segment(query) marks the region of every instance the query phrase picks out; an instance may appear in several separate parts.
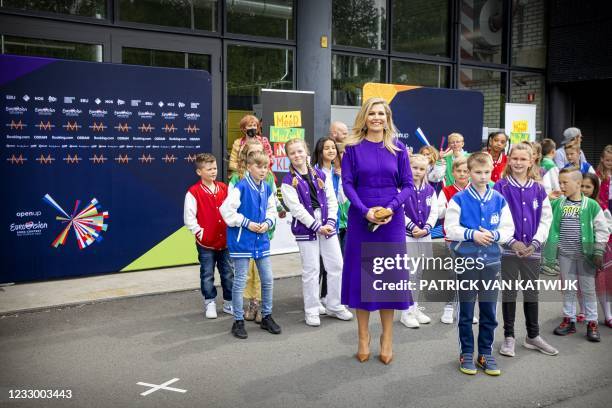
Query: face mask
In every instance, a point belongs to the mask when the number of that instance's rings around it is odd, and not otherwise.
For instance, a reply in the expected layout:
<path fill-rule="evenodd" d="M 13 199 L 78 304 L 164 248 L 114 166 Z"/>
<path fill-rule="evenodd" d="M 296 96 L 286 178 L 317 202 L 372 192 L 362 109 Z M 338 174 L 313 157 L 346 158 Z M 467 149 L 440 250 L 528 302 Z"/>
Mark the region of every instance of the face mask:
<path fill-rule="evenodd" d="M 246 130 L 246 135 L 249 137 L 255 137 L 257 132 L 257 130 L 252 128 Z"/>

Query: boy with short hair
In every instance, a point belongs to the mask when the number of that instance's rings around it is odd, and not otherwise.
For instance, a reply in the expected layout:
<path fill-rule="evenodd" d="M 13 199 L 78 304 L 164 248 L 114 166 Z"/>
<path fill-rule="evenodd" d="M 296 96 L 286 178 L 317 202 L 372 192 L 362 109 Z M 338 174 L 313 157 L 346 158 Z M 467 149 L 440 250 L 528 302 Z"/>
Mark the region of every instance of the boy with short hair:
<path fill-rule="evenodd" d="M 244 325 L 243 295 L 250 259 L 255 261 L 260 276 L 262 296 L 262 320 L 260 324 L 261 328 L 273 334 L 281 334 L 281 327 L 272 319 L 273 285 L 273 278 L 270 259 L 270 242 L 266 231 L 275 225 L 277 216 L 276 201 L 271 187 L 264 181 L 269 169 L 269 159 L 266 153 L 260 152 L 250 152 L 247 157 L 247 167 L 248 173 L 234 187 L 221 207 L 220 212 L 228 226 L 228 244 L 230 256 L 234 261 L 235 271 L 234 283 L 232 290 L 234 321 L 231 331 L 234 336 L 240 339 L 246 339 L 248 335 Z"/>
<path fill-rule="evenodd" d="M 499 278 L 501 266 L 501 250 L 499 244 L 505 244 L 512 239 L 514 232 L 513 220 L 507 202 L 501 194 L 490 187 L 490 179 L 493 168 L 492 158 L 486 153 L 481 152 L 470 155 L 467 164 L 470 172 L 471 182 L 469 187 L 453 196 L 446 211 L 444 228 L 451 245 L 452 254 L 456 259 L 473 260 L 472 266 L 456 276 L 459 286 L 459 314 L 458 325 L 460 345 L 460 371 L 473 376 L 477 371 L 473 361 L 474 343 L 472 324 L 475 302 L 478 297 L 480 316 L 477 365 L 484 370 L 486 374 L 496 376 L 501 373 L 492 354 L 492 346 L 494 338 L 494 331 L 497 326 L 496 313 L 498 290 L 490 285 Z M 476 286 L 477 290 L 473 290 L 470 284 Z"/>
<path fill-rule="evenodd" d="M 541 166 L 544 170 L 546 172 L 555 167 L 554 159 L 556 150 L 556 144 L 553 139 L 548 138 L 544 138 L 541 143 L 542 149 L 542 157 Z"/>
<path fill-rule="evenodd" d="M 576 141 L 572 141 L 563 146 L 566 158 L 568 162 L 565 166 L 565 168 L 575 167 L 582 173 L 587 173 L 587 172 L 595 174 L 593 167 L 585 161 L 580 161 L 580 144 Z M 547 193 L 551 199 L 557 198 L 561 196 L 561 192 L 559 182 L 559 177 L 560 169 L 556 167 L 546 173 L 542 181 L 543 184 Z"/>
<path fill-rule="evenodd" d="M 452 174 L 452 166 L 454 161 L 460 158 L 469 156 L 469 153 L 463 150 L 464 144 L 464 138 L 462 134 L 458 133 L 451 133 L 448 137 L 448 144 L 449 148 L 445 152 L 441 152 L 441 157 L 445 160 L 446 164 L 446 173 L 444 181 L 444 186 L 449 186 L 454 184 L 454 178 Z"/>
<path fill-rule="evenodd" d="M 217 317 L 215 300 L 217 295 L 217 291 L 214 285 L 214 271 L 216 263 L 220 275 L 224 301 L 223 312 L 233 315 L 232 306 L 232 291 L 234 270 L 227 247 L 226 236 L 226 226 L 218 209 L 227 197 L 227 187 L 224 183 L 216 181 L 217 173 L 217 166 L 215 157 L 208 153 L 197 154 L 195 162 L 196 174 L 201 178 L 198 182 L 191 186 L 186 194 L 184 204 L 184 225 L 196 236 L 196 245 L 200 267 L 200 275 L 201 291 L 204 298 L 204 305 L 206 317 L 212 319 Z"/>
<path fill-rule="evenodd" d="M 587 325 L 587 340 L 595 342 L 600 341 L 597 319 L 597 303 L 595 291 L 595 277 L 596 269 L 602 267 L 603 255 L 609 236 L 607 222 L 603 212 L 596 201 L 583 195 L 581 191 L 582 173 L 576 168 L 561 169 L 559 176 L 560 186 L 563 196 L 551 202 L 553 213 L 553 219 L 548 241 L 543 255 L 548 263 L 554 262 L 558 258 L 562 280 L 577 281 L 584 300 Z M 564 336 L 576 332 L 575 324 L 576 320 L 576 290 L 570 289 L 563 291 L 563 320 L 553 332 L 557 335 Z"/>

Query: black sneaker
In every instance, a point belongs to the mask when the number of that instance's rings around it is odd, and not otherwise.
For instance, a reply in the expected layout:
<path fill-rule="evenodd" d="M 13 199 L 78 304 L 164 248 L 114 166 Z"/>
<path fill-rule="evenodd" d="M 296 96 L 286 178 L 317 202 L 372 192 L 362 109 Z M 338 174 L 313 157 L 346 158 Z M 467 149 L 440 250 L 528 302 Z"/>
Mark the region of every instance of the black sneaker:
<path fill-rule="evenodd" d="M 587 324 L 587 333 L 586 335 L 588 340 L 594 342 L 599 342 L 601 341 L 598 327 L 598 323 L 595 321 L 589 321 Z"/>
<path fill-rule="evenodd" d="M 574 323 L 569 317 L 564 317 L 563 321 L 562 321 L 558 327 L 554 329 L 554 334 L 561 336 L 564 336 L 570 334 L 576 333 L 575 321 Z"/>
<path fill-rule="evenodd" d="M 263 317 L 261 322 L 260 325 L 261 329 L 267 330 L 269 332 L 273 334 L 280 334 L 281 332 L 281 328 L 273 319 L 271 315 L 268 315 Z"/>
<path fill-rule="evenodd" d="M 236 338 L 243 339 L 247 339 L 248 335 L 246 330 L 244 326 L 244 320 L 236 320 L 238 321 L 234 321 L 231 331 L 231 332 Z"/>

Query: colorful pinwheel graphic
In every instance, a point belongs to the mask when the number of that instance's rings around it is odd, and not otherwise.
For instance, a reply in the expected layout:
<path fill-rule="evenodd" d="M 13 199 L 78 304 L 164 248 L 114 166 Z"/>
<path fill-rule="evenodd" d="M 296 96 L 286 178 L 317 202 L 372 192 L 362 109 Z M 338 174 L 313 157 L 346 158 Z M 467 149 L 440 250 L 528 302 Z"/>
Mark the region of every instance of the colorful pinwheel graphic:
<path fill-rule="evenodd" d="M 56 216 L 56 219 L 67 225 L 51 244 L 56 248 L 60 245 L 64 245 L 71 227 L 74 231 L 78 245 L 81 250 L 95 242 L 102 240 L 101 232 L 106 231 L 108 226 L 105 221 L 110 216 L 107 211 L 101 212 L 101 206 L 94 197 L 88 205 L 79 212 L 78 209 L 81 201 L 77 199 L 71 216 L 47 193 L 42 200 L 62 214 L 61 216 Z"/>

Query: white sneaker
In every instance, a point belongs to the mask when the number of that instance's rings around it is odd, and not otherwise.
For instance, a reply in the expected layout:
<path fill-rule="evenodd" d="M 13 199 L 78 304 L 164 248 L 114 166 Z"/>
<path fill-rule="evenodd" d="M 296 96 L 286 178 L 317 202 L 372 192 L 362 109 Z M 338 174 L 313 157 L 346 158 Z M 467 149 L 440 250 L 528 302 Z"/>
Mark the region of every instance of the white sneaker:
<path fill-rule="evenodd" d="M 230 302 L 224 302 L 223 307 L 223 312 L 227 314 L 233 315 L 233 310 L 232 303 Z"/>
<path fill-rule="evenodd" d="M 217 319 L 216 303 L 213 301 L 208 303 L 205 306 L 205 312 L 206 318 L 211 319 Z"/>
<path fill-rule="evenodd" d="M 406 310 L 402 311 L 400 321 L 404 325 L 409 328 L 419 328 L 420 326 L 419 322 L 416 318 L 415 314 L 412 311 L 412 309 L 408 309 L 410 310 Z"/>
<path fill-rule="evenodd" d="M 352 319 L 353 315 L 348 309 L 344 308 L 342 310 L 338 311 L 327 310 L 327 315 L 331 317 L 334 317 L 341 320 L 348 321 Z"/>
<path fill-rule="evenodd" d="M 319 304 L 319 315 L 326 315 L 327 313 L 327 311 L 324 305 L 323 304 Z"/>
<path fill-rule="evenodd" d="M 306 313 L 305 316 L 305 321 L 308 326 L 316 327 L 320 326 L 320 319 L 318 314 L 312 314 Z"/>
<path fill-rule="evenodd" d="M 441 322 L 445 324 L 452 324 L 453 322 L 453 314 L 454 310 L 452 305 L 445 305 L 443 313 L 441 317 Z"/>
<path fill-rule="evenodd" d="M 478 324 L 479 322 L 478 318 L 475 316 L 473 318 L 473 324 Z"/>
<path fill-rule="evenodd" d="M 419 324 L 427 324 L 431 322 L 431 318 L 423 313 L 423 311 L 425 308 L 421 306 L 418 306 L 414 308 L 414 314 Z"/>

